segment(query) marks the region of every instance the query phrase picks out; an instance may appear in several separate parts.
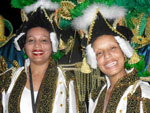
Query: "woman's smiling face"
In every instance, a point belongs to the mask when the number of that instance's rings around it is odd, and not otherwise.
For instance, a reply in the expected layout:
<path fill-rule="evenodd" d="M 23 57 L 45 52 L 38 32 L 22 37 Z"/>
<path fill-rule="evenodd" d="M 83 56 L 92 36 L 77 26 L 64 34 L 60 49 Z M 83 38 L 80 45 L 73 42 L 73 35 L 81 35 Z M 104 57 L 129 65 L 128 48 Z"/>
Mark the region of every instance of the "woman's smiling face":
<path fill-rule="evenodd" d="M 110 35 L 104 35 L 99 37 L 94 41 L 93 46 L 93 48 L 96 54 L 97 61 L 99 69 L 104 73 L 110 77 L 114 77 L 113 76 L 122 74 L 122 76 L 125 72 L 124 64 L 125 62 L 124 54 L 123 54 L 122 50 L 121 50 L 119 45 L 115 39 L 114 36 Z"/>
<path fill-rule="evenodd" d="M 26 41 L 25 46 L 25 50 L 31 62 L 39 64 L 44 63 L 50 60 L 49 59 L 49 58 L 51 54 L 52 49 L 51 44 L 50 38 L 50 34 L 46 29 L 39 27 L 34 27 L 36 28 L 31 28 L 27 33 Z"/>

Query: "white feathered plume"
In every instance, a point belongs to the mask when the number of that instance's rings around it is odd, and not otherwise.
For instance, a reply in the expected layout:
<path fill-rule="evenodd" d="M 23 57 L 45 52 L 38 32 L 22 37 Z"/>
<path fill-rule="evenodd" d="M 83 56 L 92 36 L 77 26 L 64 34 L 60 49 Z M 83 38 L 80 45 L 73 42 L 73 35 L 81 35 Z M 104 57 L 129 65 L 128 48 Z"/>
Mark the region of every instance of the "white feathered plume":
<path fill-rule="evenodd" d="M 86 48 L 87 60 L 88 64 L 92 67 L 90 68 L 97 69 L 97 62 L 96 55 L 92 47 L 91 48 L 91 44 L 89 44 Z"/>
<path fill-rule="evenodd" d="M 95 16 L 96 10 L 99 10 L 103 16 L 107 19 L 115 19 L 120 17 L 124 17 L 126 13 L 126 9 L 122 7 L 117 6 L 115 5 L 110 7 L 104 4 L 96 3 L 93 4 L 83 11 L 83 15 L 74 19 L 72 22 L 72 27 L 77 30 L 81 30 L 86 33 L 88 32 L 88 28 L 92 22 Z"/>
<path fill-rule="evenodd" d="M 52 43 L 52 48 L 53 52 L 57 52 L 59 43 L 57 37 L 56 33 L 55 32 L 51 32 L 50 35 L 50 39 Z"/>
<path fill-rule="evenodd" d="M 24 10 L 27 14 L 33 11 L 34 11 L 39 7 L 44 8 L 49 10 L 53 10 L 51 11 L 58 9 L 59 8 L 59 4 L 55 2 L 55 3 L 50 0 L 38 0 L 37 2 L 29 6 L 24 7 Z"/>

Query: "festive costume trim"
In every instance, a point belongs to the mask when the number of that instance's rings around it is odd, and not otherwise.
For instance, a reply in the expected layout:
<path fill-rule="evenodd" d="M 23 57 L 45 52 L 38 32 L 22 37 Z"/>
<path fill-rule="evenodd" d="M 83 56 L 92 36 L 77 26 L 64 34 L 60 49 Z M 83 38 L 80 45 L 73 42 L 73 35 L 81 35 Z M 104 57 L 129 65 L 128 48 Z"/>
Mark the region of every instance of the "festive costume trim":
<path fill-rule="evenodd" d="M 120 100 L 120 99 L 125 91 L 130 85 L 135 84 L 137 80 L 139 80 L 137 76 L 136 75 L 136 71 L 133 72 L 129 74 L 130 75 L 125 76 L 118 81 L 115 85 L 112 91 L 107 107 L 105 112 L 108 113 L 116 113 L 117 106 Z M 100 95 L 100 96 L 97 103 L 94 113 L 101 113 L 103 112 L 104 102 L 105 97 L 107 88 L 106 86 L 105 88 Z M 97 95 L 96 93 L 95 97 Z M 131 113 L 131 108 L 130 111 Z M 95 98 L 94 96 L 93 98 Z M 141 96 L 141 93 L 140 94 Z"/>
<path fill-rule="evenodd" d="M 53 103 L 55 98 L 55 94 L 57 85 L 55 84 L 57 84 L 58 72 L 57 68 L 54 62 L 52 60 L 51 63 L 49 66 L 48 70 L 45 75 L 42 81 L 39 91 L 39 95 L 37 107 L 37 112 L 39 113 L 43 112 L 46 113 L 51 113 L 53 108 Z M 22 93 L 23 90 L 25 86 L 26 80 L 27 79 L 24 70 L 21 73 L 21 74 L 17 80 L 10 96 L 9 103 L 9 112 L 14 113 L 20 113 L 20 100 Z"/>

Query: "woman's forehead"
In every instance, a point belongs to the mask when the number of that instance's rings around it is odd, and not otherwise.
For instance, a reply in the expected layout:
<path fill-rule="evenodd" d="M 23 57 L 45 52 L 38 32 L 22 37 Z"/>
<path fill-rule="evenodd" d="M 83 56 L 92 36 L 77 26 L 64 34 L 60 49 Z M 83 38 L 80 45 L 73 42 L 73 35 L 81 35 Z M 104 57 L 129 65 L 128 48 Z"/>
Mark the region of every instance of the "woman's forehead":
<path fill-rule="evenodd" d="M 113 37 L 115 36 L 109 35 L 103 35 L 99 37 L 94 41 L 94 43 L 98 43 L 105 42 L 105 43 L 116 42 L 115 38 Z"/>

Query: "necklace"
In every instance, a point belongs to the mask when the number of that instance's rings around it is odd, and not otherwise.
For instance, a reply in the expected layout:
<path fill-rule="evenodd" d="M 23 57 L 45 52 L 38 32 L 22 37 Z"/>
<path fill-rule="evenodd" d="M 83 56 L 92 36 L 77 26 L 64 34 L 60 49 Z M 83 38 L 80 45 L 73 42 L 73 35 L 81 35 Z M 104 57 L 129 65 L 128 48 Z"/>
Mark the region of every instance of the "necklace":
<path fill-rule="evenodd" d="M 33 83 L 32 76 L 31 67 L 29 65 L 29 79 L 30 87 L 31 95 L 32 107 L 33 113 L 36 113 L 37 104 L 38 96 L 37 94 L 36 102 L 35 103 L 34 98 L 35 100 L 34 95 Z M 39 92 L 38 93 L 39 95 Z"/>

